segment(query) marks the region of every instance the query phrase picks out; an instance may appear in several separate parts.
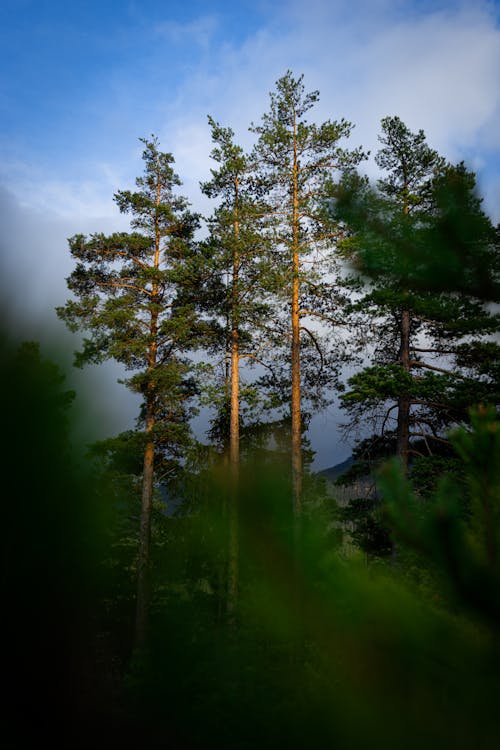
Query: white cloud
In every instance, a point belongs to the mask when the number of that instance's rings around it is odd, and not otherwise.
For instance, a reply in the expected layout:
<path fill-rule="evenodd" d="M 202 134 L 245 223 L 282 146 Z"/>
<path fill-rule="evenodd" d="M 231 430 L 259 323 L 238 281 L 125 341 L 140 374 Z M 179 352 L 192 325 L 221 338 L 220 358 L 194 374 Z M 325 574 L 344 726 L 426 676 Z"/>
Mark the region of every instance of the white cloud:
<path fill-rule="evenodd" d="M 359 114 L 367 113 L 397 113 L 414 128 L 421 127 L 429 131 L 434 144 L 441 149 L 453 151 L 474 142 L 480 130 L 497 118 L 500 99 L 500 34 L 482 13 L 463 12 L 456 16 L 442 13 L 424 17 L 418 22 L 397 25 L 380 32 L 365 49 L 363 55 L 364 70 L 358 91 L 362 103 Z M 500 146 L 500 131 L 496 145 Z"/>
<path fill-rule="evenodd" d="M 94 162 L 91 167 L 87 164 L 87 169 L 93 172 L 92 180 L 82 175 L 63 173 L 59 170 L 47 171 L 42 165 L 7 159 L 3 161 L 0 177 L 0 182 L 7 185 L 18 201 L 20 206 L 38 213 L 62 219 L 73 219 L 78 222 L 84 221 L 89 217 L 116 217 L 119 223 L 124 225 L 113 200 L 114 193 L 123 186 L 124 170 L 118 165 L 105 162 Z"/>
<path fill-rule="evenodd" d="M 208 180 L 210 173 L 210 168 L 214 166 L 209 156 L 213 146 L 210 135 L 210 130 L 205 116 L 197 121 L 181 117 L 169 124 L 169 149 L 173 153 L 175 160 L 175 169 L 182 181 L 181 193 L 187 196 L 195 210 L 207 213 L 211 210 L 210 203 L 201 193 L 199 186 L 200 181 Z M 161 142 L 166 142 L 168 138 L 164 137 Z"/>
<path fill-rule="evenodd" d="M 283 8 L 279 6 L 268 26 L 251 35 L 238 47 L 228 45 L 212 50 L 211 64 L 200 66 L 187 82 L 173 108 L 176 113 L 182 112 L 182 133 L 199 133 L 207 111 L 224 124 L 230 124 L 244 146 L 253 141 L 247 130 L 250 121 L 257 121 L 268 106 L 268 91 L 288 67 L 298 74 L 304 71 L 306 89 L 320 89 L 321 101 L 311 116 L 318 119 L 347 117 L 356 125 L 351 141 L 353 146 L 361 144 L 375 152 L 378 148 L 377 136 L 382 116 L 397 114 L 414 130 L 424 129 L 430 144 L 452 161 L 463 159 L 475 166 L 480 163 L 485 147 L 499 162 L 500 140 L 500 30 L 489 5 L 482 2 L 450 5 L 440 10 L 419 14 L 409 12 L 408 4 L 387 1 L 350 3 L 313 0 L 306 6 L 297 0 Z M 184 161 L 188 174 L 199 174 L 207 160 L 197 146 L 204 141 L 201 135 L 193 139 L 193 158 Z M 174 132 L 173 142 L 185 152 L 186 137 L 179 141 Z M 376 174 L 374 162 L 366 166 L 369 173 Z"/>
<path fill-rule="evenodd" d="M 268 25 L 247 38 L 237 47 L 230 43 L 210 49 L 210 53 L 190 75 L 168 112 L 164 129 L 169 149 L 178 148 L 177 163 L 185 168 L 183 179 L 200 179 L 201 166 L 210 166 L 200 147 L 206 142 L 205 117 L 208 112 L 222 123 L 231 125 L 244 146 L 253 141 L 246 128 L 268 108 L 268 93 L 277 78 L 290 68 L 297 74 L 304 71 L 306 88 L 320 88 L 321 101 L 312 116 L 319 119 L 347 117 L 356 125 L 351 142 L 376 150 L 380 119 L 387 114 L 398 114 L 414 131 L 423 127 L 431 144 L 451 160 L 480 158 L 483 145 L 498 152 L 500 148 L 500 32 L 488 5 L 481 2 L 453 6 L 425 14 L 410 14 L 407 3 L 383 2 L 331 3 L 314 0 L 306 5 L 297 1 L 277 8 Z"/>

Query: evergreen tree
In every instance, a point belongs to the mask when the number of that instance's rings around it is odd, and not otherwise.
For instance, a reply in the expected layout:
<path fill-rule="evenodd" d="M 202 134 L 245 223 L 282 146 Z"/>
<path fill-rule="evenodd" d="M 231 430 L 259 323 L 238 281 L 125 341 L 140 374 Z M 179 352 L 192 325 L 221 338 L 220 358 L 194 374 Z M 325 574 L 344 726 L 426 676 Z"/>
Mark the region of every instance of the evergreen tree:
<path fill-rule="evenodd" d="M 266 192 L 274 220 L 272 235 L 275 261 L 282 275 L 280 297 L 289 310 L 288 323 L 276 329 L 281 340 L 290 340 L 291 399 L 291 447 L 294 514 L 300 516 L 302 487 L 302 434 L 304 426 L 301 401 L 306 360 L 311 349 L 325 361 L 318 340 L 318 334 L 305 325 L 304 319 L 313 317 L 333 321 L 332 309 L 338 301 L 330 282 L 325 282 L 326 267 L 321 265 L 321 250 L 326 252 L 338 236 L 338 227 L 333 227 L 322 207 L 325 180 L 338 170 L 356 165 L 364 156 L 359 149 L 350 152 L 340 147 L 338 142 L 350 135 L 353 126 L 345 120 L 324 122 L 320 125 L 308 124 L 306 114 L 318 100 L 320 92 L 305 93 L 302 76 L 296 79 L 289 70 L 276 84 L 276 90 L 270 94 L 270 110 L 263 115 L 261 124 L 250 128 L 258 137 L 254 157 L 258 165 L 258 177 Z M 321 370 L 314 375 L 316 392 L 322 380 Z M 309 340 L 309 349 L 305 348 L 301 337 L 304 332 Z"/>
<path fill-rule="evenodd" d="M 432 491 L 440 474 L 448 467 L 457 471 L 457 458 L 447 434 L 451 426 L 468 423 L 471 405 L 498 402 L 498 366 L 500 349 L 492 338 L 500 322 L 479 290 L 493 289 L 498 260 L 495 232 L 476 195 L 474 175 L 462 165 L 449 166 L 425 145 L 423 132 L 413 136 L 398 118 L 386 118 L 383 122 L 383 148 L 377 159 L 380 166 L 391 169 L 388 179 L 380 180 L 377 191 L 355 176 L 349 175 L 337 196 L 336 215 L 349 223 L 353 232 L 346 244 L 346 251 L 358 267 L 372 276 L 371 289 L 353 307 L 364 312 L 373 341 L 372 364 L 351 378 L 349 391 L 343 396 L 344 404 L 356 424 L 371 424 L 374 434 L 357 447 L 357 455 L 369 473 L 374 462 L 395 452 L 406 469 L 412 456 L 412 477 L 425 495 Z M 477 279 L 478 260 L 493 271 L 488 284 Z M 469 262 L 456 268 L 458 253 Z"/>
<path fill-rule="evenodd" d="M 238 581 L 238 482 L 240 458 L 240 430 L 242 391 L 240 372 L 240 361 L 258 359 L 254 344 L 257 333 L 266 319 L 268 311 L 265 304 L 266 286 L 270 273 L 265 240 L 261 229 L 264 219 L 263 210 L 256 197 L 249 158 L 235 142 L 233 130 L 221 126 L 209 117 L 214 148 L 210 154 L 219 167 L 211 170 L 213 179 L 202 184 L 202 190 L 209 198 L 219 198 L 219 203 L 209 222 L 212 275 L 206 307 L 223 319 L 225 371 L 223 399 L 217 422 L 222 429 L 224 443 L 228 439 L 228 453 L 232 483 L 232 490 L 229 502 L 229 546 L 227 607 L 229 615 L 233 615 L 236 601 Z M 254 395 L 253 389 L 245 388 L 243 395 Z"/>
<path fill-rule="evenodd" d="M 218 169 L 211 169 L 212 179 L 202 184 L 202 190 L 209 198 L 219 198 L 219 203 L 209 222 L 213 277 L 218 286 L 218 291 L 211 287 L 211 310 L 219 313 L 227 333 L 225 344 L 225 357 L 228 364 L 227 385 L 229 408 L 229 459 L 233 474 L 237 474 L 240 454 L 240 413 L 241 405 L 240 366 L 241 360 L 255 361 L 256 357 L 254 341 L 269 313 L 266 303 L 266 294 L 271 282 L 271 272 L 267 250 L 267 242 L 263 230 L 265 209 L 258 198 L 250 159 L 234 141 L 234 132 L 229 128 L 224 128 L 209 117 L 214 147 L 210 155 L 218 165 Z"/>
<path fill-rule="evenodd" d="M 443 159 L 426 144 L 423 130 L 414 135 L 398 117 L 387 117 L 382 120 L 382 134 L 379 139 L 383 146 L 376 157 L 377 165 L 388 172 L 388 176 L 378 181 L 379 191 L 393 203 L 397 215 L 398 209 L 402 215 L 402 223 L 406 221 L 409 225 L 408 232 L 429 207 L 432 178 L 444 164 Z M 399 299 L 391 302 L 392 312 L 398 331 L 398 346 L 397 361 L 404 373 L 411 373 L 411 339 L 419 330 L 419 321 L 412 313 L 412 308 L 407 289 L 398 283 L 392 290 Z M 410 395 L 403 386 L 398 397 L 397 412 L 396 443 L 397 454 L 401 459 L 403 466 L 407 467 L 410 448 L 410 420 L 411 402 Z"/>
<path fill-rule="evenodd" d="M 142 493 L 139 544 L 136 624 L 136 641 L 139 648 L 145 647 L 150 596 L 148 571 L 150 555 L 151 517 L 156 465 L 160 459 L 174 470 L 189 439 L 189 401 L 195 391 L 189 363 L 182 353 L 192 345 L 196 322 L 189 274 L 194 256 L 192 240 L 199 219 L 187 209 L 187 201 L 173 192 L 180 182 L 172 167 L 174 160 L 171 154 L 160 152 L 157 138 L 143 141 L 144 175 L 136 180 L 137 191 L 120 191 L 114 196 L 120 211 L 131 215 L 132 232 L 90 236 L 76 235 L 69 240 L 70 250 L 78 265 L 66 282 L 76 298 L 56 310 L 72 331 L 83 330 L 91 335 L 84 339 L 82 351 L 77 353 L 75 363 L 79 366 L 112 358 L 134 373 L 125 382 L 128 388 L 142 396 L 143 403 L 140 421 L 143 426 Z"/>

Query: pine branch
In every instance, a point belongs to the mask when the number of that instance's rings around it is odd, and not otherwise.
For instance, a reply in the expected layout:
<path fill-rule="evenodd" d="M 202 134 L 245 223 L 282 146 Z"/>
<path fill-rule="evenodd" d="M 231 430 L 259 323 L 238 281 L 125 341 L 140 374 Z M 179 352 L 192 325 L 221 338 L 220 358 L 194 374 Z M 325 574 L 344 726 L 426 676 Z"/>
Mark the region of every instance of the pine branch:
<path fill-rule="evenodd" d="M 335 325 L 346 325 L 346 323 L 339 322 L 339 321 L 324 314 L 320 313 L 316 311 L 309 310 L 299 310 L 299 316 L 303 317 L 308 316 L 313 316 L 322 319 L 326 320 L 331 323 Z"/>
<path fill-rule="evenodd" d="M 398 408 L 399 404 L 397 403 L 391 406 L 387 411 L 384 417 L 384 419 L 381 428 L 381 434 L 383 435 L 385 434 L 385 430 L 386 424 L 390 414 L 394 409 Z"/>
<path fill-rule="evenodd" d="M 464 380 L 468 379 L 458 373 L 453 372 L 449 370 L 435 366 L 419 361 L 410 361 L 410 367 L 415 367 L 422 368 L 434 371 L 439 372 Z"/>
<path fill-rule="evenodd" d="M 300 326 L 300 330 L 305 331 L 309 336 L 313 342 L 318 353 L 320 357 L 321 365 L 319 372 L 321 373 L 323 369 L 324 364 L 324 360 L 322 350 L 313 334 L 308 328 L 304 326 Z"/>
<path fill-rule="evenodd" d="M 410 432 L 410 437 L 420 437 L 425 439 L 428 438 L 444 444 L 449 446 L 452 443 L 448 440 L 428 433 L 418 432 Z"/>
<path fill-rule="evenodd" d="M 144 263 L 134 256 L 124 251 L 112 250 L 99 250 L 99 255 L 118 255 L 126 258 L 132 261 L 138 265 L 142 268 L 146 270 L 149 268 L 148 264 Z"/>
<path fill-rule="evenodd" d="M 145 288 L 125 283 L 120 283 L 96 281 L 95 283 L 100 286 L 122 288 L 127 288 L 132 289 L 139 292 L 144 293 L 152 297 L 152 292 Z"/>

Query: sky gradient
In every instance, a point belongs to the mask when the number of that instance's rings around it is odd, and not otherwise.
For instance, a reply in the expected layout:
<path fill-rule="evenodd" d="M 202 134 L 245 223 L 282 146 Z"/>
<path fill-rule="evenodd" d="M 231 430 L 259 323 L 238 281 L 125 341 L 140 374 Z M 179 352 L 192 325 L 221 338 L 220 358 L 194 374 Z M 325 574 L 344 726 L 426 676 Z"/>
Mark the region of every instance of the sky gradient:
<path fill-rule="evenodd" d="M 17 326 L 25 337 L 44 339 L 49 331 L 68 338 L 52 310 L 67 298 L 65 278 L 73 268 L 65 238 L 79 232 L 106 231 L 128 227 L 112 200 L 115 190 L 130 188 L 141 169 L 139 137 L 157 133 L 163 150 L 173 152 L 184 189 L 196 209 L 208 214 L 212 206 L 201 195 L 198 182 L 208 178 L 210 142 L 206 114 L 233 128 L 242 144 L 252 145 L 248 127 L 268 109 L 268 93 L 287 69 L 304 74 L 306 90 L 320 89 L 320 103 L 310 115 L 317 121 L 344 117 L 355 124 L 350 146 L 361 145 L 375 153 L 381 117 L 398 114 L 412 130 L 424 129 L 430 145 L 454 163 L 462 159 L 477 172 L 486 209 L 496 223 L 500 219 L 500 3 L 477 0 L 462 2 L 375 0 L 344 0 L 204 2 L 103 0 L 82 2 L 3 0 L 0 11 L 0 117 L 0 201 L 2 278 L 9 297 L 10 325 Z M 124 398 L 123 387 L 115 385 L 116 367 L 85 375 L 92 388 L 95 414 L 101 414 L 104 434 L 131 426 L 137 403 Z M 335 431 L 336 411 L 315 418 L 311 437 L 319 469 L 331 465 L 349 455 L 349 446 L 338 446 Z M 372 158 L 364 168 L 373 177 L 377 171 Z"/>

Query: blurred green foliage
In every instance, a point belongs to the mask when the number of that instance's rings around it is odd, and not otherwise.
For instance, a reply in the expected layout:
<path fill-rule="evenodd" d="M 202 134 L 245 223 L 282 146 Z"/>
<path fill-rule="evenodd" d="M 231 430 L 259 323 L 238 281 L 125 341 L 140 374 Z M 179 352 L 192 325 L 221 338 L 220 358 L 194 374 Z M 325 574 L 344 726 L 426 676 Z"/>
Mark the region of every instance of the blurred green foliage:
<path fill-rule="evenodd" d="M 499 276 L 500 267 L 499 242 L 499 228 L 494 226 L 482 208 L 474 174 L 461 163 L 457 165 L 446 165 L 434 179 L 431 186 L 433 208 L 426 214 L 403 216 L 387 198 L 353 170 L 346 172 L 341 182 L 331 188 L 333 215 L 348 226 L 350 236 L 344 244 L 344 253 L 350 258 L 354 247 L 357 254 L 357 268 L 375 280 L 387 276 L 399 280 L 401 287 L 409 292 L 437 293 L 455 291 L 481 300 L 498 301 L 500 295 Z"/>
<path fill-rule="evenodd" d="M 104 583 L 101 566 L 107 546 L 108 511 L 99 499 L 99 491 L 77 445 L 70 408 L 75 394 L 65 388 L 65 377 L 59 366 L 42 355 L 37 344 L 28 342 L 17 346 L 2 337 L 0 341 L 0 387 L 3 395 L 2 490 L 2 602 L 1 634 L 4 650 L 2 665 L 4 685 L 4 738 L 12 736 L 13 746 L 24 746 L 34 731 L 57 745 L 70 728 L 75 732 L 80 716 L 91 708 L 96 719 L 98 703 L 94 703 L 91 685 L 95 675 L 91 656 L 99 639 L 97 602 Z"/>
<path fill-rule="evenodd" d="M 394 563 L 368 567 L 362 555 L 344 559 L 338 552 L 333 510 L 310 497 L 297 548 L 290 505 L 290 489 L 284 468 L 248 465 L 240 490 L 241 582 L 237 626 L 229 630 L 217 615 L 218 577 L 224 566 L 224 496 L 228 497 L 223 472 L 204 480 L 204 506 L 190 518 L 163 519 L 172 528 L 162 554 L 158 551 L 157 565 L 166 553 L 170 562 L 161 568 L 163 591 L 155 606 L 150 663 L 137 665 L 128 680 L 129 713 L 161 743 L 173 737 L 180 747 L 304 747 L 343 746 L 349 748 L 439 747 L 450 743 L 459 748 L 496 747 L 500 735 L 495 697 L 500 681 L 497 624 L 498 581 L 486 531 L 491 520 L 499 530 L 496 516 L 488 519 L 483 498 L 498 498 L 497 448 L 497 425 L 490 412 L 473 416 L 473 433 L 459 432 L 453 439 L 464 457 L 468 502 L 464 504 L 460 485 L 450 494 L 455 479 L 440 480 L 436 502 L 422 504 L 396 465 L 387 467 L 382 477 L 383 506 L 397 545 Z M 421 569 L 420 584 L 405 571 L 402 561 Z M 188 567 L 179 566 L 180 560 L 191 561 Z"/>
<path fill-rule="evenodd" d="M 124 440 L 124 461 L 85 458 L 74 440 L 63 374 L 31 345 L 18 349 L 2 344 L 2 375 L 5 394 L 4 493 L 3 643 L 8 644 L 4 674 L 8 683 L 7 728 L 20 746 L 35 729 L 38 742 L 49 737 L 53 746 L 83 742 L 179 748 L 338 747 L 352 748 L 497 747 L 499 738 L 497 699 L 500 680 L 498 638 L 499 430 L 493 414 L 485 410 L 472 416 L 472 430 L 461 430 L 452 438 L 465 466 L 463 477 L 441 479 L 432 502 L 422 502 L 395 465 L 385 468 L 380 480 L 386 516 L 396 540 L 396 559 L 381 566 L 367 565 L 362 553 L 344 557 L 338 552 L 338 527 L 333 506 L 311 482 L 299 537 L 292 519 L 288 465 L 249 461 L 243 469 L 239 495 L 240 581 L 237 622 L 230 628 L 221 616 L 227 545 L 227 506 L 232 498 L 224 466 L 188 473 L 169 507 L 158 494 L 155 507 L 153 537 L 153 612 L 149 659 L 130 664 L 138 504 L 129 443 Z M 431 582 L 429 588 L 415 586 L 401 568 L 407 547 Z"/>

